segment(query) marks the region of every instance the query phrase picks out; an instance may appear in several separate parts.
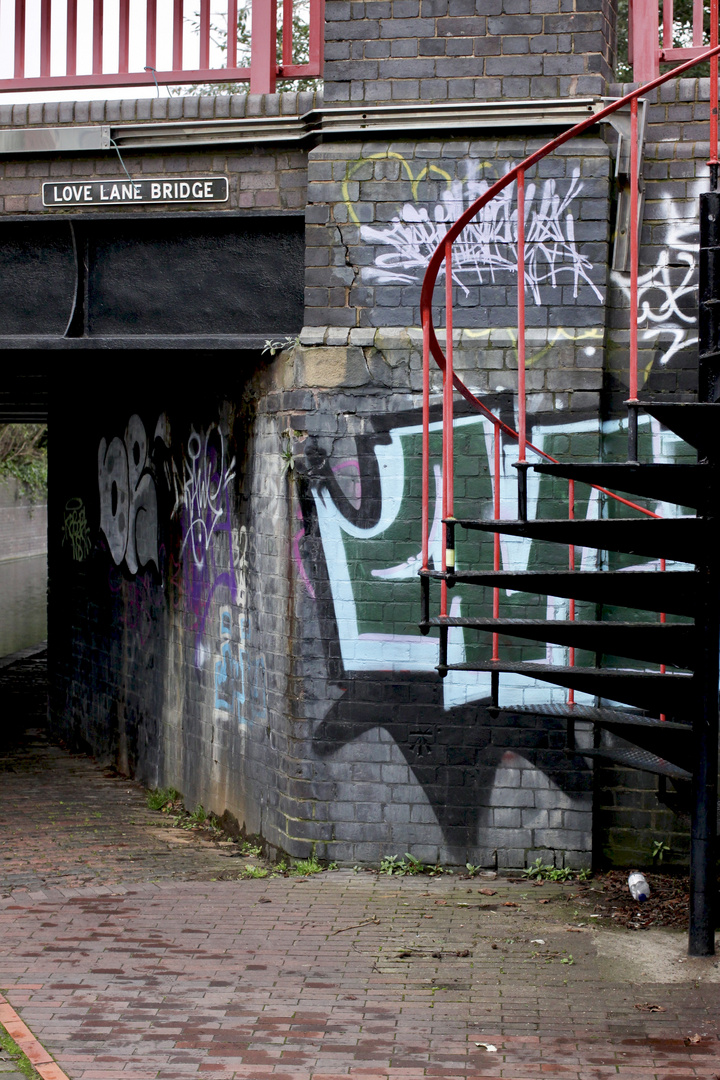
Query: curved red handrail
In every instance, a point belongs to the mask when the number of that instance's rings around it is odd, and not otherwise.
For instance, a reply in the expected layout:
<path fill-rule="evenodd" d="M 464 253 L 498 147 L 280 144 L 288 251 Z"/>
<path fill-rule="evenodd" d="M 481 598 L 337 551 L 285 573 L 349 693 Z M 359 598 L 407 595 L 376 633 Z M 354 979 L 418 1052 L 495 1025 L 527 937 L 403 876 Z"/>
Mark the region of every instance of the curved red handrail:
<path fill-rule="evenodd" d="M 710 167 L 716 187 L 718 168 L 718 12 L 719 0 L 711 0 L 711 49 L 639 87 L 570 128 L 513 167 L 465 210 L 449 229 L 431 257 L 422 284 L 420 306 L 423 341 L 422 532 L 423 626 L 429 627 L 429 580 L 427 576 L 429 555 L 430 387 L 429 363 L 431 353 L 443 375 L 443 515 L 442 569 L 440 615 L 447 619 L 448 572 L 455 570 L 453 484 L 453 393 L 456 389 L 475 410 L 491 420 L 495 430 L 493 513 L 497 521 L 500 513 L 500 468 L 499 447 L 501 431 L 518 440 L 519 479 L 523 484 L 526 446 L 553 463 L 555 458 L 527 441 L 525 412 L 524 269 L 524 183 L 526 171 L 553 151 L 628 104 L 631 110 L 630 159 L 631 188 L 630 211 L 630 341 L 628 434 L 634 460 L 637 450 L 637 394 L 638 236 L 637 217 L 638 195 L 638 98 L 705 61 L 711 60 L 710 127 Z M 462 231 L 490 201 L 516 180 L 517 186 L 518 368 L 518 432 L 502 421 L 466 386 L 453 369 L 452 312 L 452 245 Z M 446 277 L 446 356 L 438 340 L 432 320 L 432 304 L 437 278 L 444 260 Z M 596 484 L 590 487 L 650 517 L 659 518 L 657 514 Z M 447 664 L 447 625 L 441 624 L 441 668 Z M 494 570 L 500 569 L 499 533 L 494 533 Z M 574 518 L 574 482 L 569 482 L 569 518 Z M 499 589 L 493 589 L 493 618 L 499 617 Z M 492 659 L 498 660 L 498 634 L 494 632 Z M 573 545 L 569 550 L 569 569 L 575 570 L 575 553 Z M 572 600 L 568 617 L 574 621 L 575 606 Z M 569 690 L 568 703 L 574 704 L 574 691 Z M 570 665 L 574 665 L 574 649 L 570 649 Z"/>
<path fill-rule="evenodd" d="M 711 163 L 717 163 L 717 61 L 720 45 L 716 46 L 634 90 L 565 131 L 517 164 L 468 207 L 449 229 L 429 260 L 421 291 L 420 307 L 424 344 L 424 365 L 426 372 L 423 406 L 423 568 L 427 569 L 428 552 L 429 414 L 429 389 L 427 373 L 430 352 L 442 372 L 446 372 L 447 360 L 437 337 L 432 319 L 432 301 L 438 274 L 444 259 L 449 258 L 453 242 L 480 211 L 512 182 L 524 177 L 526 170 L 570 140 L 630 103 L 633 110 L 633 130 L 636 130 L 636 103 L 638 98 L 705 61 L 712 60 L 715 77 L 711 79 Z M 521 417 L 521 435 L 502 421 L 467 387 L 450 367 L 450 383 L 476 411 L 491 419 L 495 427 L 521 442 L 520 460 L 524 460 L 525 445 L 549 461 L 556 462 L 553 457 L 524 439 L 524 418 Z M 660 516 L 598 485 L 590 485 L 600 492 L 648 516 Z M 631 399 L 636 400 L 636 381 L 631 378 Z M 447 312 L 451 316 L 449 283 L 445 283 L 448 296 Z M 630 152 L 634 156 L 638 149 L 633 141 Z M 635 248 L 637 244 L 636 229 L 632 229 L 635 234 Z M 443 400 L 448 401 L 447 389 Z"/>

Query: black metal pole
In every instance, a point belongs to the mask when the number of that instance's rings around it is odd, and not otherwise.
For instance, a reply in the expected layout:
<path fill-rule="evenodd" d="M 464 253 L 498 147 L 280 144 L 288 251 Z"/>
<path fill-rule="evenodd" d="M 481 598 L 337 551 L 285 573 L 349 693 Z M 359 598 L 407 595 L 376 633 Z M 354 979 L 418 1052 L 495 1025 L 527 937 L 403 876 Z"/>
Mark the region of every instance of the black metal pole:
<path fill-rule="evenodd" d="M 688 952 L 690 956 L 711 956 L 715 954 L 717 805 L 718 785 L 717 765 L 718 751 L 718 690 L 720 635 L 720 575 L 713 562 L 707 561 L 697 566 L 697 572 L 701 577 L 699 592 L 701 604 L 697 622 L 699 644 L 701 652 L 700 663 L 696 672 L 697 694 L 693 725 L 693 786 L 690 861 L 690 916 Z M 720 536 L 716 527 L 710 529 L 708 549 L 717 552 Z"/>

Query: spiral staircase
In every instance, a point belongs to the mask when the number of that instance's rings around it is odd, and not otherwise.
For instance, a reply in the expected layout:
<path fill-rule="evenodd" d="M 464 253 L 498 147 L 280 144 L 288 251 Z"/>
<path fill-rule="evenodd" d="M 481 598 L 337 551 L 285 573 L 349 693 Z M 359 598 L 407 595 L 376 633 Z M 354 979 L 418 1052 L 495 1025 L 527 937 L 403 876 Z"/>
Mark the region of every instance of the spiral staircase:
<path fill-rule="evenodd" d="M 423 567 L 421 571 L 421 632 L 438 631 L 440 644 L 439 675 L 467 670 L 490 672 L 495 708 L 500 677 L 522 675 L 568 689 L 564 705 L 520 706 L 505 711 L 565 718 L 568 726 L 568 751 L 653 773 L 687 790 L 691 808 L 690 955 L 713 955 L 716 917 L 715 847 L 716 843 L 720 624 L 720 490 L 720 196 L 717 192 L 717 125 L 710 192 L 700 198 L 700 349 L 698 402 L 639 400 L 637 382 L 637 332 L 630 332 L 627 462 L 566 465 L 549 459 L 528 442 L 525 430 L 524 351 L 524 288 L 518 286 L 518 432 L 513 431 L 472 394 L 452 369 L 452 244 L 464 227 L 502 188 L 515 181 L 518 195 L 518 283 L 524 283 L 523 195 L 525 171 L 561 144 L 599 120 L 601 113 L 561 136 L 511 170 L 457 220 L 429 262 L 421 303 L 425 348 L 423 471 Z M 518 439 L 518 512 L 516 520 L 500 520 L 496 470 L 494 520 L 455 518 L 453 496 L 453 398 L 457 391 L 494 425 L 496 450 L 501 437 Z M 429 557 L 430 361 L 433 356 L 443 374 L 443 566 L 431 565 Z M 573 516 L 575 485 L 588 484 L 615 498 L 613 492 L 675 504 L 684 511 L 680 516 L 662 518 L 620 497 L 620 503 L 634 508 L 633 514 L 587 521 Z M 525 538 L 541 545 L 564 545 L 569 551 L 568 570 L 515 572 L 501 569 L 499 535 Z M 642 410 L 695 449 L 697 460 L 678 464 L 645 463 L 638 460 L 638 412 Z M 527 474 L 529 469 L 569 482 L 569 518 L 528 520 Z M 569 599 L 569 620 L 501 618 L 501 590 Z M 575 568 L 575 548 L 589 548 L 691 566 L 695 569 L 582 571 Z M 498 644 L 501 637 L 566 646 L 569 660 L 566 665 L 501 659 Z M 457 584 L 493 590 L 493 618 L 456 617 L 448 612 L 448 591 Z M 448 632 L 460 626 L 481 636 L 492 635 L 492 659 L 448 663 Z M 455 557 L 465 535 L 477 531 L 494 536 L 494 570 L 473 570 Z M 631 622 L 575 619 L 575 603 L 584 602 L 634 609 L 639 615 Z M 446 346 L 441 346 L 432 323 L 434 287 L 443 262 L 445 271 Z M 634 118 L 631 154 L 637 154 L 637 97 L 691 67 L 697 60 L 638 89 L 605 111 L 629 104 Z M 630 328 L 637 327 L 638 228 L 631 225 L 631 281 Z M 592 745 L 577 746 L 575 734 L 578 722 L 592 729 Z M 630 221 L 637 223 L 637 162 L 634 158 Z M 717 59 L 719 46 L 705 54 L 714 64 L 715 114 L 717 118 Z M 594 664 L 575 665 L 575 650 L 594 655 Z M 439 582 L 439 614 L 431 614 L 431 600 Z M 595 705 L 576 704 L 575 694 L 591 695 Z M 684 622 L 666 621 L 666 615 L 684 617 Z"/>

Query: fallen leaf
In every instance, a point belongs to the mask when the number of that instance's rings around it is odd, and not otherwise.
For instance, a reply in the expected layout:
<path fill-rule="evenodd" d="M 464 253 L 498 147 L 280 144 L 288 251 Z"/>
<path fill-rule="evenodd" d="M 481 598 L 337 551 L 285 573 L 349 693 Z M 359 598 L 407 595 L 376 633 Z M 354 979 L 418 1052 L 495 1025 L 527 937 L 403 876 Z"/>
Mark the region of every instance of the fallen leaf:
<path fill-rule="evenodd" d="M 491 943 L 491 948 L 496 950 L 498 947 L 499 946 L 495 943 Z"/>
<path fill-rule="evenodd" d="M 497 1047 L 493 1044 L 482 1042 L 475 1042 L 475 1046 L 484 1048 L 488 1052 L 497 1052 Z"/>
<path fill-rule="evenodd" d="M 655 1004 L 646 1002 L 642 1003 L 635 1004 L 635 1008 L 641 1011 L 654 1012 L 662 1012 L 666 1011 L 665 1007 Z"/>
<path fill-rule="evenodd" d="M 440 959 L 442 959 L 442 952 L 438 951 L 436 951 L 431 954 L 433 958 Z"/>
<path fill-rule="evenodd" d="M 700 1042 L 702 1037 L 701 1035 L 696 1033 L 691 1036 L 687 1037 L 684 1041 L 685 1045 L 694 1045 Z"/>
<path fill-rule="evenodd" d="M 544 898 L 539 900 L 540 905 L 541 904 L 547 904 L 551 902 L 549 898 Z"/>
<path fill-rule="evenodd" d="M 463 949 L 465 950 L 459 950 L 456 952 L 456 956 L 459 957 L 466 957 L 470 955 L 470 951 L 467 949 Z"/>
<path fill-rule="evenodd" d="M 581 932 L 579 933 L 585 932 L 584 928 L 580 927 L 566 927 L 566 932 Z"/>
<path fill-rule="evenodd" d="M 544 884 L 544 879 L 540 878 L 540 879 L 535 880 L 532 882 L 533 886 L 538 887 L 542 887 Z"/>
<path fill-rule="evenodd" d="M 397 954 L 398 959 L 399 958 L 408 958 L 412 956 L 412 952 L 410 951 L 402 951 Z"/>
<path fill-rule="evenodd" d="M 427 914 L 423 916 L 423 918 L 427 919 L 431 919 L 434 917 L 431 915 L 427 915 Z"/>
<path fill-rule="evenodd" d="M 447 905 L 447 901 L 445 900 L 435 900 L 435 904 L 440 906 Z"/>
<path fill-rule="evenodd" d="M 504 902 L 503 906 L 511 908 L 517 908 L 518 904 L 514 902 L 510 901 L 505 901 L 507 902 Z"/>
<path fill-rule="evenodd" d="M 272 901 L 268 898 L 259 898 L 258 902 L 263 904 L 272 903 Z"/>
<path fill-rule="evenodd" d="M 496 895 L 496 890 L 488 888 L 482 888 L 478 890 L 480 894 L 488 896 L 492 896 Z"/>

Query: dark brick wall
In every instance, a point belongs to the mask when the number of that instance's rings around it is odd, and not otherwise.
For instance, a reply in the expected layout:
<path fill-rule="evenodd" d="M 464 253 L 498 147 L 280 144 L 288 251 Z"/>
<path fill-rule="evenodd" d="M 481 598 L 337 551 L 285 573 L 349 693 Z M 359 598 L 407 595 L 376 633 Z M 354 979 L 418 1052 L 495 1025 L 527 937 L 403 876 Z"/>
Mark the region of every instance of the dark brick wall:
<path fill-rule="evenodd" d="M 271 210 L 303 210 L 306 201 L 307 153 L 292 146 L 280 148 L 236 145 L 204 148 L 122 151 L 125 165 L 132 178 L 163 176 L 229 175 L 229 202 L 213 207 L 216 211 L 240 209 Z M 234 95 L 227 97 L 188 97 L 92 102 L 67 102 L 10 106 L 0 104 L 0 128 L 67 125 L 134 124 L 152 122 L 291 115 L 311 109 L 316 95 L 307 92 L 266 95 Z M 57 218 L 59 212 L 42 207 L 42 182 L 53 178 L 114 180 L 127 178 L 116 152 L 109 151 L 101 156 L 87 154 L 0 158 L 0 211 L 10 214 L 47 213 Z M 158 212 L 153 206 L 117 206 L 117 213 Z M 188 204 L 181 209 L 205 211 L 203 204 Z M 92 215 L 98 208 L 72 208 Z"/>
<path fill-rule="evenodd" d="M 572 94 L 603 93 L 614 63 L 614 17 L 612 5 L 601 0 L 329 0 L 326 4 L 325 103 L 364 102 L 370 103 L 523 98 L 554 98 Z"/>
<path fill-rule="evenodd" d="M 259 210 L 307 206 L 305 323 L 299 343 L 281 353 L 245 356 L 227 366 L 206 353 L 192 366 L 155 367 L 146 355 L 111 361 L 114 392 L 109 409 L 59 383 L 54 388 L 56 488 L 51 497 L 51 598 L 55 643 L 54 716 L 64 735 L 153 784 L 169 784 L 285 851 L 360 862 L 409 851 L 426 860 L 516 867 L 537 858 L 582 866 L 594 857 L 647 863 L 651 839 L 667 837 L 678 859 L 684 857 L 684 818 L 674 802 L 660 803 L 647 777 L 597 770 L 595 781 L 583 755 L 567 755 L 564 728 L 517 711 L 491 715 L 484 679 L 438 680 L 436 640 L 418 633 L 420 353 L 419 291 L 426 258 L 446 227 L 488 183 L 538 144 L 531 131 L 510 138 L 370 140 L 319 145 L 305 155 L 287 150 L 126 156 L 132 170 L 230 171 L 234 205 Z M 626 393 L 627 281 L 610 268 L 614 189 L 612 152 L 595 133 L 569 145 L 529 176 L 528 381 L 531 439 L 562 460 L 623 456 L 622 401 Z M 645 213 L 641 256 L 643 392 L 692 393 L 694 372 L 696 194 L 706 182 L 706 83 L 689 80 L 652 104 L 645 160 Z M 466 383 L 513 425 L 516 372 L 513 201 L 476 233 L 457 263 L 455 362 Z M 100 509 L 107 448 L 137 414 L 147 435 L 158 528 L 139 545 L 157 545 L 157 562 L 132 568 L 111 546 Z M 192 559 L 192 500 L 184 492 L 197 444 L 212 431 L 213 470 L 237 462 L 212 546 L 212 579 Z M 456 495 L 468 515 L 487 512 L 492 467 L 489 433 L 480 420 L 458 409 Z M 68 162 L 0 162 L 5 212 L 38 213 L 40 168 L 68 168 Z M 470 25 L 445 40 L 437 26 L 446 15 L 431 16 L 432 35 L 404 38 L 392 24 L 414 19 L 395 6 L 364 43 L 484 41 L 494 36 L 486 10 L 487 34 Z M 58 541 L 74 499 L 85 508 L 90 552 L 81 560 Z M 649 421 L 641 426 L 641 454 L 648 460 L 678 460 L 686 450 Z M 565 699 L 527 679 L 502 687 L 506 707 Z M 533 514 L 566 513 L 566 492 L 544 480 L 532 494 Z M 505 615 L 564 618 L 564 608 L 530 603 L 516 594 L 502 598 Z M 507 566 L 561 565 L 534 544 L 506 549 Z M 458 588 L 453 595 L 463 614 L 487 613 L 489 598 Z M 562 650 L 507 645 L 508 656 L 563 662 Z M 466 565 L 491 566 L 491 548 L 470 542 L 460 554 Z M 456 657 L 483 656 L 484 646 L 461 634 L 452 643 Z M 514 446 L 507 444 L 501 457 L 512 516 Z M 400 65 L 390 96 L 410 91 L 413 78 Z M 187 107 L 232 113 L 234 99 Z M 577 515 L 601 513 L 602 506 L 583 495 Z M 335 14 L 329 5 L 329 30 L 361 21 Z M 329 78 L 330 95 L 356 78 L 346 63 L 347 83 Z M 100 160 L 77 158 L 72 168 L 100 168 Z M 121 105 L 122 119 L 137 120 L 136 106 Z M 119 175 L 119 163 L 107 155 L 101 165 Z"/>

